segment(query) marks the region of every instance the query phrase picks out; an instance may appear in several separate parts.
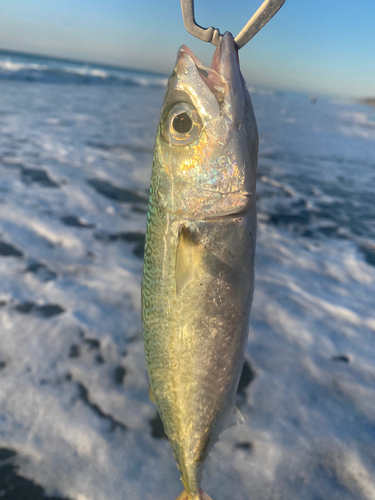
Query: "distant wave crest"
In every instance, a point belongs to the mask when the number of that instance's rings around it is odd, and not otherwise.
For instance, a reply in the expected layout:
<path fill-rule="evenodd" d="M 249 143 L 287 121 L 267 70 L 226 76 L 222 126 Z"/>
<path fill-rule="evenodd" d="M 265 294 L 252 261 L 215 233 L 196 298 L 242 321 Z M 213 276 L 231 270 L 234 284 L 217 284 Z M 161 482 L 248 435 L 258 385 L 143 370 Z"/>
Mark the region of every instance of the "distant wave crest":
<path fill-rule="evenodd" d="M 0 60 L 0 79 L 28 81 L 37 81 L 49 83 L 105 84 L 116 84 L 128 86 L 150 86 L 165 87 L 167 83 L 167 78 L 155 75 L 146 76 L 132 75 L 130 70 L 116 70 L 96 68 L 88 66 L 56 66 L 44 64 L 15 62 L 8 59 L 6 60 Z"/>

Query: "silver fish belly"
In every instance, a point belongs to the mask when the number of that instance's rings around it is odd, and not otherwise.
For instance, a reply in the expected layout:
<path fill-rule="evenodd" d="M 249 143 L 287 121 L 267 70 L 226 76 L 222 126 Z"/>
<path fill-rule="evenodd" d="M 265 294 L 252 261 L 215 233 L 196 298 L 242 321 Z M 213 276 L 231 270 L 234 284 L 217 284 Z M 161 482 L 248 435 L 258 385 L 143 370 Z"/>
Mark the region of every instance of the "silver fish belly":
<path fill-rule="evenodd" d="M 156 141 L 151 183 L 142 287 L 142 315 L 146 358 L 150 381 L 150 391 L 156 403 L 181 474 L 185 490 L 180 498 L 192 500 L 208 498 L 200 489 L 201 473 L 204 461 L 222 429 L 234 405 L 234 399 L 243 363 L 253 291 L 256 229 L 256 173 L 258 150 L 257 128 L 249 94 L 239 68 L 237 51 L 231 34 L 227 32 L 215 52 L 211 68 L 204 68 L 185 45 L 179 51 L 176 66 L 170 80 L 162 109 Z"/>

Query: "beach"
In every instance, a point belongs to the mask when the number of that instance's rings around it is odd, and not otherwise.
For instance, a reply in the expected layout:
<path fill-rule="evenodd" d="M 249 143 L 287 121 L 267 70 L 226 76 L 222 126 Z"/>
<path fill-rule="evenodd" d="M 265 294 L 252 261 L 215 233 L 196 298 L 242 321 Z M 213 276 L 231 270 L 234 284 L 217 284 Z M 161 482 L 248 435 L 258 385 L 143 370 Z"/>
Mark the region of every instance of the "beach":
<path fill-rule="evenodd" d="M 182 490 L 176 465 L 155 406 L 149 401 L 147 372 L 143 352 L 140 302 L 143 250 L 154 140 L 168 76 L 149 72 L 1 51 L 0 56 L 0 318 L 0 499 L 5 500 L 28 499 L 103 500 L 174 500 Z M 260 145 L 257 189 L 258 223 L 255 288 L 245 365 L 236 401 L 246 423 L 225 430 L 205 466 L 203 488 L 215 500 L 375 500 L 375 318 L 374 307 L 375 257 L 375 109 L 344 98 L 319 96 L 313 105 L 309 95 L 262 88 L 248 83 L 259 128 Z"/>

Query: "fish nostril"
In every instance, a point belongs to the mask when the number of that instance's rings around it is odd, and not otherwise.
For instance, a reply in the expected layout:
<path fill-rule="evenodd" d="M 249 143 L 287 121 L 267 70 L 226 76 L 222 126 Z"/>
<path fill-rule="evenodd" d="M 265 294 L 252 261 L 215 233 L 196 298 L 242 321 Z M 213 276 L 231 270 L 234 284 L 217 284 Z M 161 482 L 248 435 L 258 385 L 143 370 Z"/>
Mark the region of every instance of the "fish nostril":
<path fill-rule="evenodd" d="M 173 126 L 174 130 L 182 134 L 182 133 L 186 133 L 190 131 L 192 127 L 192 121 L 190 117 L 189 117 L 187 113 L 180 113 L 180 114 L 176 116 L 173 120 Z"/>

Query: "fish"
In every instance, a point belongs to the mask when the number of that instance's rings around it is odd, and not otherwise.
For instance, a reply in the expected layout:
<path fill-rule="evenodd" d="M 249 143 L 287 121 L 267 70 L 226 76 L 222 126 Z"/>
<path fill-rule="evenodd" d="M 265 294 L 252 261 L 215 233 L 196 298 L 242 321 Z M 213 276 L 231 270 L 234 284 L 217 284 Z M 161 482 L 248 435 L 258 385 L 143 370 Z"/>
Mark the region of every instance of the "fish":
<path fill-rule="evenodd" d="M 177 500 L 212 500 L 201 488 L 202 468 L 208 454 L 235 411 L 234 400 L 242 369 L 249 328 L 249 319 L 254 287 L 254 264 L 256 233 L 256 175 L 258 156 L 258 132 L 250 96 L 239 66 L 238 52 L 232 35 L 226 31 L 215 51 L 210 68 L 204 67 L 190 49 L 183 45 L 179 50 L 176 64 L 169 80 L 157 131 L 152 168 L 142 283 L 142 316 L 145 352 L 150 384 L 150 399 L 156 404 L 181 475 L 184 490 Z"/>

